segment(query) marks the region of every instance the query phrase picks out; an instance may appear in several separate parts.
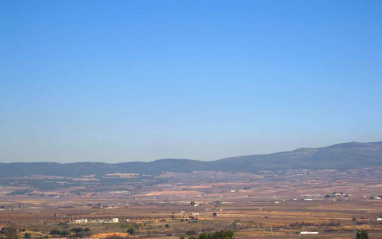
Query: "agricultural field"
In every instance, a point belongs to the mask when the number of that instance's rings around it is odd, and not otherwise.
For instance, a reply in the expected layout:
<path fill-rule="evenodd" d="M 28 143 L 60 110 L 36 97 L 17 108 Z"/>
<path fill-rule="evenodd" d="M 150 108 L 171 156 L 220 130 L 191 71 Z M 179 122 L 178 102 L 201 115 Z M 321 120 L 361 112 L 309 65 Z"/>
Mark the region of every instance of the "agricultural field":
<path fill-rule="evenodd" d="M 382 238 L 382 222 L 376 219 L 382 217 L 382 185 L 380 179 L 382 167 L 344 171 L 334 170 L 291 170 L 283 172 L 231 173 L 208 171 L 198 171 L 191 173 L 164 173 L 159 175 L 111 174 L 100 176 L 90 175 L 78 178 L 37 176 L 18 178 L 2 178 L 0 190 L 0 226 L 17 228 L 20 239 L 26 234 L 34 238 L 81 236 L 85 238 L 107 238 L 114 233 L 117 238 L 178 238 L 183 235 L 187 238 L 206 232 L 225 230 L 232 230 L 237 238 L 354 238 L 354 230 L 366 230 L 371 238 Z M 303 231 L 319 233 L 314 235 L 299 235 Z"/>

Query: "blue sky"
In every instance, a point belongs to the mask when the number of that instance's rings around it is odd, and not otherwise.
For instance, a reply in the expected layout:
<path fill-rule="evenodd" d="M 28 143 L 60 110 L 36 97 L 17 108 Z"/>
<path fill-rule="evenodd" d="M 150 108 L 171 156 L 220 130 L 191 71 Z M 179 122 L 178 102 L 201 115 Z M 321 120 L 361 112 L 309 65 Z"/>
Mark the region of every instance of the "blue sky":
<path fill-rule="evenodd" d="M 183 158 L 211 160 L 232 156 L 277 152 L 302 147 L 315 147 L 350 141 L 382 141 L 382 1 L 185 1 L 26 1 L 9 1 L 0 2 L 0 142 L 0 161 L 7 162 L 31 161 L 49 161 L 64 162 L 87 161 L 117 162 L 128 161 L 149 161 L 161 158 Z"/>

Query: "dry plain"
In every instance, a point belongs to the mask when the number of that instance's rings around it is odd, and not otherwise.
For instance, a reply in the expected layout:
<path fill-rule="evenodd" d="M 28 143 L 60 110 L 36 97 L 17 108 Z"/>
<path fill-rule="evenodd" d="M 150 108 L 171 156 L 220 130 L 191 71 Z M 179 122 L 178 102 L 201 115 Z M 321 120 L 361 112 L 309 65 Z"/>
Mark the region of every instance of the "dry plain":
<path fill-rule="evenodd" d="M 283 172 L 260 172 L 256 174 L 242 173 L 204 172 L 182 173 L 166 173 L 162 175 L 142 178 L 138 175 L 112 175 L 118 179 L 116 183 L 108 184 L 101 183 L 104 179 L 94 178 L 90 175 L 82 178 L 64 178 L 54 179 L 64 186 L 66 181 L 81 182 L 74 186 L 52 187 L 48 189 L 38 189 L 24 185 L 2 187 L 0 200 L 0 224 L 6 226 L 10 225 L 19 229 L 20 237 L 27 232 L 36 238 L 56 237 L 48 233 L 53 230 L 68 231 L 73 228 L 81 227 L 90 229 L 89 236 L 105 233 L 126 233 L 121 235 L 136 238 L 178 238 L 182 235 L 188 237 L 203 232 L 210 232 L 223 229 L 234 231 L 236 238 L 354 238 L 354 230 L 367 230 L 371 238 L 382 238 L 382 221 L 377 220 L 382 214 L 382 201 L 377 197 L 382 194 L 381 167 L 377 168 L 344 171 L 332 170 L 322 170 L 318 171 L 298 170 Z M 319 232 L 317 235 L 299 235 L 301 231 Z M 37 176 L 33 180 L 52 180 L 52 178 Z M 135 231 L 130 235 L 126 234 L 130 227 Z M 108 223 L 112 218 L 118 218 L 118 222 Z M 79 218 L 88 221 L 78 223 Z"/>

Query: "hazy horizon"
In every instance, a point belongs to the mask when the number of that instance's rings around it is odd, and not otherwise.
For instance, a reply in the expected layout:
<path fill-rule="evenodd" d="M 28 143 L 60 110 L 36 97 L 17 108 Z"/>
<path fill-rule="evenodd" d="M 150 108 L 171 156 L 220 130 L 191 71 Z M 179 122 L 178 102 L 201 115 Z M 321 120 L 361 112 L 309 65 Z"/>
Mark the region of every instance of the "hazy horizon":
<path fill-rule="evenodd" d="M 60 162 L 56 161 L 7 161 L 0 161 L 0 163 L 30 163 L 28 162 L 37 163 L 43 162 L 64 163 L 85 163 L 89 162 L 102 163 L 111 163 L 111 164 L 115 163 L 136 162 L 151 162 L 159 160 L 172 159 L 178 159 L 183 160 L 181 159 L 190 160 L 209 161 L 213 161 L 227 158 L 240 156 L 257 155 L 262 155 L 278 153 L 283 152 L 288 152 L 304 148 L 323 148 L 339 144 L 354 143 L 377 143 L 382 142 L 382 141 L 357 142 L 353 141 L 351 142 L 347 142 L 337 143 L 329 145 L 313 147 L 301 147 L 292 149 L 275 151 L 274 152 L 260 153 L 244 154 L 238 155 L 234 155 L 223 157 L 212 159 L 197 159 L 193 158 L 175 157 L 167 157 L 159 158 L 148 160 L 135 160 L 119 161 L 117 160 L 111 161 L 67 161 L 69 162 L 64 161 Z"/>
<path fill-rule="evenodd" d="M 306 147 L 314 148 L 349 142 L 373 142 L 382 140 L 382 67 L 382 17 L 382 1 L 241 1 L 236 3 L 229 1 L 36 1 L 3 1 L 0 10 L 0 53 L 0 162 L 108 162 L 151 161 L 163 158 L 183 158 L 201 160 L 213 160 L 235 156 L 272 153 Z"/>

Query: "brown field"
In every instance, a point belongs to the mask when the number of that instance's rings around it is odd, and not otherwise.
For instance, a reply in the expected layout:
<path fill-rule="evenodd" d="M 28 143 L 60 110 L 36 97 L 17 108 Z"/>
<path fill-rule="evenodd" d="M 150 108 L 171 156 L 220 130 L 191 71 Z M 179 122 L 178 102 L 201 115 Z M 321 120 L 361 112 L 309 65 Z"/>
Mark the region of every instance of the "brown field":
<path fill-rule="evenodd" d="M 189 174 L 177 174 L 173 173 L 165 175 L 167 182 L 142 186 L 140 181 L 127 184 L 113 185 L 107 190 L 104 185 L 61 188 L 46 190 L 35 190 L 29 195 L 7 195 L 8 193 L 21 188 L 11 187 L 0 187 L 0 203 L 3 207 L 0 211 L 0 224 L 14 226 L 32 233 L 37 238 L 49 235 L 51 229 L 68 230 L 75 227 L 89 227 L 93 235 L 105 235 L 105 233 L 126 233 L 128 228 L 135 227 L 135 233 L 130 236 L 122 234 L 126 237 L 143 238 L 177 238 L 181 235 L 219 230 L 234 230 L 237 238 L 354 238 L 353 228 L 367 230 L 372 239 L 382 239 L 382 222 L 376 219 L 382 216 L 382 200 L 370 199 L 370 196 L 382 195 L 380 176 L 381 168 L 367 169 L 368 175 L 361 171 L 318 171 L 288 172 L 283 174 L 269 173 L 258 175 L 239 173 L 205 172 L 197 172 Z M 119 223 L 97 223 L 96 220 L 105 219 L 118 218 Z M 299 231 L 318 231 L 319 235 L 299 235 Z M 328 198 L 324 196 L 335 192 L 344 192 L 340 195 Z M 75 219 L 87 219 L 93 222 L 75 223 Z M 76 194 L 70 193 L 78 190 L 82 193 Z M 192 200 L 197 206 L 189 206 Z M 85 180 L 80 183 L 91 183 Z"/>

